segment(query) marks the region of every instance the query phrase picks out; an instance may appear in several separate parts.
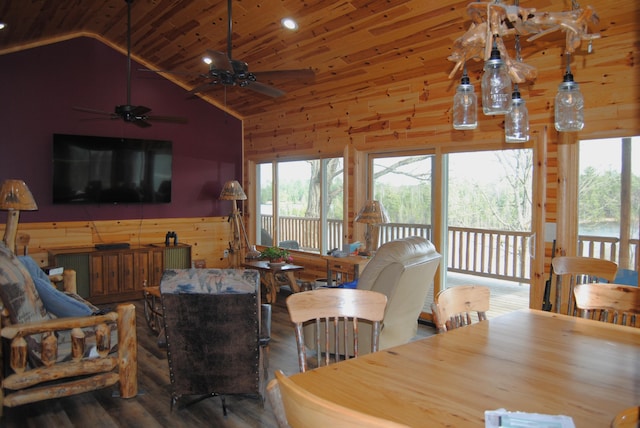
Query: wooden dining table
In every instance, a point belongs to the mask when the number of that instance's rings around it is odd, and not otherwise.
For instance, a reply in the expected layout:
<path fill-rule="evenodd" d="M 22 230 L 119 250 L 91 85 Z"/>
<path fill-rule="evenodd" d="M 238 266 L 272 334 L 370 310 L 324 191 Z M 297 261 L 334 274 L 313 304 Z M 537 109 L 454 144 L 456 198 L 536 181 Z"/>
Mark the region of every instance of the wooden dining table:
<path fill-rule="evenodd" d="M 484 427 L 484 411 L 502 409 L 534 413 L 571 416 L 576 427 L 607 427 L 619 411 L 640 404 L 640 329 L 529 309 L 516 311 L 485 321 L 395 347 L 291 376 L 293 381 L 317 395 L 356 410 L 416 427 Z"/>

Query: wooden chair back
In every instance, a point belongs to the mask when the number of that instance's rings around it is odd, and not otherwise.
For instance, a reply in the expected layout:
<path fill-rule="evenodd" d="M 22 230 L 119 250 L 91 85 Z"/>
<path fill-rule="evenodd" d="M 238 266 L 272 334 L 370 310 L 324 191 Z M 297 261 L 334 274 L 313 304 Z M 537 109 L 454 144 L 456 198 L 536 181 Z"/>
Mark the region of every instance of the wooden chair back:
<path fill-rule="evenodd" d="M 640 288 L 632 286 L 604 283 L 599 283 L 595 284 L 580 284 L 575 286 L 574 291 L 575 299 L 578 310 L 584 318 L 590 318 L 617 324 L 640 327 L 640 294 Z"/>
<path fill-rule="evenodd" d="M 386 307 L 387 298 L 384 294 L 368 290 L 333 288 L 325 288 L 290 295 L 286 302 L 291 321 L 295 324 L 295 331 L 298 353 L 298 360 L 301 373 L 306 371 L 308 366 L 304 336 L 303 322 L 315 320 L 316 330 L 315 352 L 318 366 L 322 365 L 324 354 L 324 366 L 340 359 L 341 355 L 346 359 L 358 356 L 358 324 L 360 319 L 372 323 L 371 353 L 377 351 L 380 330 Z"/>
<path fill-rule="evenodd" d="M 272 380 L 268 388 L 270 399 L 280 399 L 286 418 L 286 425 L 281 424 L 285 422 L 279 421 L 280 427 L 289 426 L 293 428 L 323 428 L 327 427 L 356 428 L 366 427 L 371 428 L 393 428 L 408 427 L 406 425 L 380 418 L 345 407 L 311 393 L 295 383 L 279 370 L 275 372 L 276 379 Z"/>
<path fill-rule="evenodd" d="M 490 307 L 490 289 L 484 286 L 470 285 L 462 285 L 448 288 L 438 293 L 432 305 L 432 311 L 439 334 L 455 328 L 471 324 L 474 317 L 479 322 L 487 319 L 486 314 Z M 475 311 L 475 317 L 472 316 Z"/>
<path fill-rule="evenodd" d="M 612 421 L 610 427 L 613 428 L 636 428 L 640 427 L 640 406 L 636 406 L 625 409 L 618 413 Z"/>
<path fill-rule="evenodd" d="M 576 285 L 581 284 L 606 281 L 611 282 L 615 279 L 617 268 L 617 264 L 611 261 L 594 258 L 575 256 L 559 256 L 552 259 L 552 267 L 555 280 L 555 312 L 576 315 L 576 311 L 575 304 L 573 300 L 573 290 Z M 569 286 L 565 289 L 564 287 L 565 283 Z"/>

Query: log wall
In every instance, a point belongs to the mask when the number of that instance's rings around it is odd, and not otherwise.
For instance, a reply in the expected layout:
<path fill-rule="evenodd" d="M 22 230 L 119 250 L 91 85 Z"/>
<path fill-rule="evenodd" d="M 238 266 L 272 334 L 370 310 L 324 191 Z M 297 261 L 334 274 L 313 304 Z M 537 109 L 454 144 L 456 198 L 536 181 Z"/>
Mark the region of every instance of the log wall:
<path fill-rule="evenodd" d="M 377 81 L 368 89 L 351 88 L 346 82 L 335 80 L 335 92 L 344 94 L 325 102 L 293 108 L 275 109 L 244 119 L 245 149 L 245 184 L 252 187 L 254 163 L 280 159 L 291 159 L 303 157 L 326 157 L 346 155 L 349 174 L 345 195 L 349 226 L 366 196 L 366 154 L 374 152 L 407 152 L 427 149 L 438 155 L 451 152 L 497 149 L 512 147 L 504 142 L 504 117 L 485 117 L 480 111 L 478 129 L 473 131 L 453 131 L 451 123 L 452 98 L 460 78 L 447 79 L 453 65 L 446 60 L 450 46 L 434 46 L 432 52 L 425 52 L 423 75 L 416 76 L 389 76 L 388 83 Z M 544 228 L 544 223 L 565 224 L 574 215 L 557 209 L 575 206 L 576 192 L 568 189 L 558 193 L 560 177 L 570 176 L 572 171 L 558 171 L 559 164 L 576 169 L 576 160 L 558 159 L 558 144 L 576 144 L 576 140 L 640 135 L 640 77 L 638 62 L 640 46 L 640 4 L 635 0 L 616 1 L 615 8 L 605 0 L 589 1 L 600 16 L 599 31 L 602 37 L 593 42 L 593 52 L 588 55 L 586 43 L 574 54 L 571 65 L 575 80 L 579 83 L 585 98 L 585 129 L 576 136 L 562 136 L 553 128 L 554 98 L 566 67 L 563 53 L 564 37 L 559 35 L 529 43 L 523 41 L 522 60 L 538 69 L 538 78 L 533 84 L 521 85 L 521 92 L 527 103 L 532 131 L 531 147 L 538 141 L 546 141 L 544 165 L 545 178 L 536 182 L 535 192 L 544 197 L 540 211 L 544 220 L 537 223 Z M 532 289 L 532 307 L 538 307 L 545 274 L 536 272 L 537 284 Z M 478 95 L 480 91 L 481 63 L 469 63 L 469 73 Z M 331 51 L 345 40 L 327 40 L 327 51 Z M 525 5 L 560 11 L 563 5 L 548 5 Z M 546 241 L 546 259 L 544 265 L 548 271 L 551 243 Z M 451 27 L 451 42 L 465 30 Z M 360 73 L 367 73 L 367 67 L 376 67 L 375 63 L 361 65 Z M 574 232 L 562 238 L 572 242 L 578 242 Z M 578 183 L 567 184 L 575 189 Z M 246 214 L 251 217 L 253 206 Z M 352 231 L 347 231 L 347 238 L 351 237 Z"/>

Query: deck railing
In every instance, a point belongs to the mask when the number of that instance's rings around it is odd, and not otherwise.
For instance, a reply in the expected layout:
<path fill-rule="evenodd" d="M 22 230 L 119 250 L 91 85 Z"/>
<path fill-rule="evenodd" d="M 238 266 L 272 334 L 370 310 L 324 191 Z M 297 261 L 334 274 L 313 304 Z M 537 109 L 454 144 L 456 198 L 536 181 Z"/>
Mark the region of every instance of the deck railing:
<path fill-rule="evenodd" d="M 456 227 L 448 227 L 448 271 L 481 276 L 530 284 L 531 279 L 530 264 L 532 242 L 532 234 L 528 232 Z M 304 251 L 319 252 L 320 245 L 319 232 L 320 222 L 319 218 L 279 217 L 279 241 L 297 241 Z M 579 235 L 579 255 L 606 259 L 619 262 L 620 242 L 619 238 Z M 419 236 L 432 240 L 432 230 L 430 225 L 387 223 L 380 226 L 380 245 L 386 242 L 411 236 Z M 342 248 L 342 220 L 327 220 L 328 249 Z M 632 239 L 630 243 L 630 259 L 634 268 L 638 271 L 638 239 Z M 272 217 L 262 215 L 262 228 L 272 237 Z"/>

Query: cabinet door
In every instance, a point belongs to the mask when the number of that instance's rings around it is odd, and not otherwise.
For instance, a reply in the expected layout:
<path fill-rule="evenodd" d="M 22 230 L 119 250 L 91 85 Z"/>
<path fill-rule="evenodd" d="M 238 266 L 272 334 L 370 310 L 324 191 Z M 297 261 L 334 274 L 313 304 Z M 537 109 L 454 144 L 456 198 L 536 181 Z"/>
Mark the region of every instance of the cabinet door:
<path fill-rule="evenodd" d="M 164 249 L 158 250 L 152 250 L 152 265 L 148 284 L 151 286 L 159 286 L 161 281 L 164 269 Z"/>
<path fill-rule="evenodd" d="M 124 252 L 120 254 L 120 263 L 121 277 L 119 287 L 119 291 L 122 292 L 132 291 L 135 289 L 136 253 L 132 252 Z"/>
<path fill-rule="evenodd" d="M 90 258 L 90 268 L 91 272 L 90 291 L 90 296 L 101 296 L 106 294 L 106 289 L 104 277 L 103 266 L 103 257 L 100 255 L 91 255 Z"/>
<path fill-rule="evenodd" d="M 105 274 L 107 290 L 107 294 L 118 293 L 120 289 L 119 284 L 120 277 L 119 272 L 119 254 L 108 254 L 103 256 L 103 265 L 105 268 Z"/>
<path fill-rule="evenodd" d="M 152 259 L 151 255 L 152 253 L 145 251 L 142 251 L 135 253 L 134 266 L 133 290 L 141 290 L 144 286 L 144 284 L 149 282 L 150 278 L 150 271 Z"/>
<path fill-rule="evenodd" d="M 90 261 L 91 273 L 90 296 L 103 296 L 112 293 L 117 293 L 118 289 L 119 270 L 118 267 L 118 254 L 105 254 L 101 255 L 92 255 Z"/>

